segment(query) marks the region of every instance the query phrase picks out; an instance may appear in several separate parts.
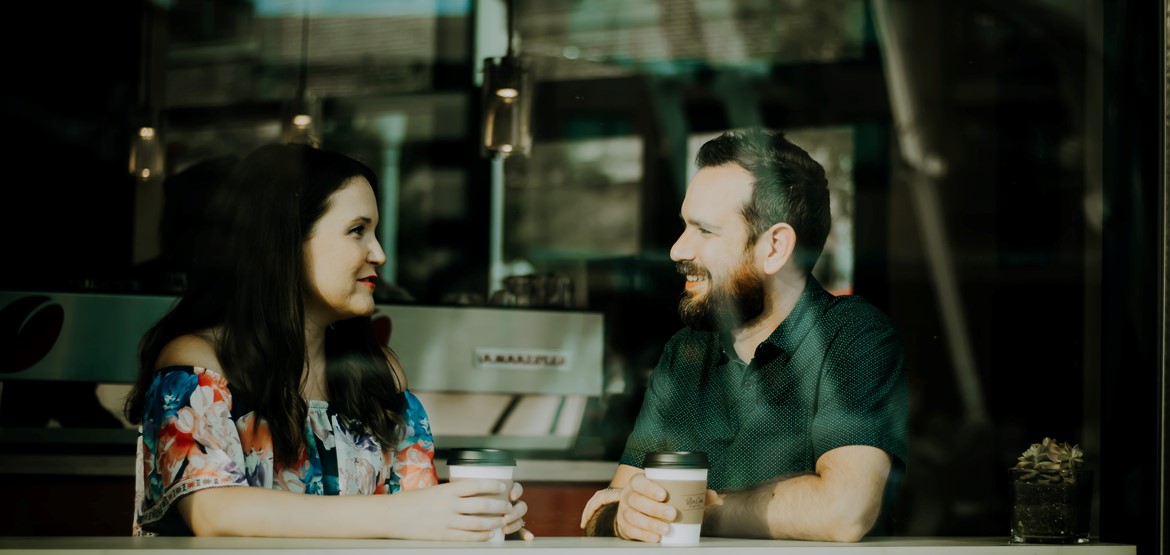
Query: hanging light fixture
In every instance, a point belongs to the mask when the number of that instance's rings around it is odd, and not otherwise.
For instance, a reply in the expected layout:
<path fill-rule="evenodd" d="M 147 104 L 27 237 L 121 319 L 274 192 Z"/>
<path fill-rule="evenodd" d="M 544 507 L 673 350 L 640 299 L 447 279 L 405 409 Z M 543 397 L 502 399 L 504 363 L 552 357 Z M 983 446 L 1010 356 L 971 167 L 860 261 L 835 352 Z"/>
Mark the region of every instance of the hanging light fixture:
<path fill-rule="evenodd" d="M 131 118 L 131 126 L 133 133 L 130 143 L 129 172 L 138 182 L 145 182 L 162 178 L 164 160 L 158 116 L 154 98 L 156 54 L 156 23 L 153 6 L 147 1 L 144 5 L 142 20 L 139 95 L 139 102 Z"/>
<path fill-rule="evenodd" d="M 518 154 L 527 155 L 531 148 L 530 120 L 532 104 L 532 87 L 530 79 L 530 69 L 527 59 L 517 53 L 514 46 L 514 11 L 511 0 L 507 4 L 507 51 L 503 57 L 489 57 L 484 60 L 482 147 L 485 155 L 491 156 L 506 157 Z"/>
<path fill-rule="evenodd" d="M 532 145 L 530 126 L 533 92 L 528 61 L 516 52 L 513 1 L 507 0 L 504 5 L 507 11 L 506 18 L 507 48 L 504 57 L 489 57 L 484 59 L 482 91 L 483 113 L 481 140 L 482 153 L 491 159 L 491 198 L 489 216 L 489 268 L 488 299 L 502 288 L 508 269 L 504 261 L 504 159 L 516 155 L 528 155 Z"/>
<path fill-rule="evenodd" d="M 301 51 L 299 69 L 298 89 L 295 99 L 291 104 L 286 112 L 282 125 L 282 139 L 289 143 L 301 143 L 319 147 L 321 143 L 315 114 L 314 105 L 310 100 L 307 89 L 308 53 L 308 38 L 309 0 L 305 0 L 301 23 Z"/>
<path fill-rule="evenodd" d="M 146 123 L 137 128 L 135 137 L 131 140 L 129 171 L 138 181 L 144 182 L 163 177 L 163 161 L 162 150 L 158 134 L 157 124 L 151 123 Z"/>

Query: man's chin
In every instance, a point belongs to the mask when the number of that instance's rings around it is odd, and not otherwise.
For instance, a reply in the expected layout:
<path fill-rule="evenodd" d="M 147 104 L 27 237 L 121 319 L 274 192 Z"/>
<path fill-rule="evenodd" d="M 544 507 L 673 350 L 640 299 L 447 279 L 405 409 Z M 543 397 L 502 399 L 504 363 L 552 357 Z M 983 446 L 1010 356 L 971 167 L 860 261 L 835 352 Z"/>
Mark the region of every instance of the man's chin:
<path fill-rule="evenodd" d="M 678 313 L 681 320 L 685 326 L 697 331 L 715 331 L 719 328 L 708 307 L 695 306 L 701 304 L 689 297 L 685 297 L 679 301 Z"/>
<path fill-rule="evenodd" d="M 687 306 L 686 299 L 680 302 L 678 313 L 680 319 L 685 326 L 696 331 L 707 331 L 730 332 L 743 327 L 749 323 L 740 313 L 733 314 L 725 312 L 714 311 L 709 307 L 701 307 Z M 758 314 L 753 319 L 758 318 Z"/>
<path fill-rule="evenodd" d="M 716 331 L 716 328 L 709 319 L 690 319 L 684 318 L 683 321 L 685 327 L 694 331 L 707 332 Z"/>

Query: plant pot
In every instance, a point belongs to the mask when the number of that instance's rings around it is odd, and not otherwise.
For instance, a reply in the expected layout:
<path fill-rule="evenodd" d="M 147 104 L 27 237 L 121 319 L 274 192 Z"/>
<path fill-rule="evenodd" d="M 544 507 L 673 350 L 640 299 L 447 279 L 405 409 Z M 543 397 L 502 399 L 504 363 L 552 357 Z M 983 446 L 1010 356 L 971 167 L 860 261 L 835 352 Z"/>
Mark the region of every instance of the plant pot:
<path fill-rule="evenodd" d="M 1011 543 L 1045 543 L 1066 544 L 1087 543 L 1089 539 L 1093 481 L 1093 472 L 1089 470 L 1078 470 L 1067 472 L 1063 475 L 1052 473 L 1042 476 L 1031 475 L 1027 480 L 1028 472 L 1011 468 Z"/>

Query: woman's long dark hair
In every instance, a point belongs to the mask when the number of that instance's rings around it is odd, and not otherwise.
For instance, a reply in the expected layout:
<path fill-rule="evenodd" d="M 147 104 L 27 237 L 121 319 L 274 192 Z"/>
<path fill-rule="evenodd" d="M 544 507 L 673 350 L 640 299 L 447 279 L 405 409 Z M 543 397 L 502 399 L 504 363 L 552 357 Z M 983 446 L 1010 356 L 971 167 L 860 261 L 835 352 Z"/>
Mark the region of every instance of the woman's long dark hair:
<path fill-rule="evenodd" d="M 304 446 L 307 405 L 302 395 L 302 378 L 306 362 L 303 295 L 305 285 L 304 244 L 315 223 L 327 209 L 330 196 L 352 178 L 364 177 L 377 193 L 376 175 L 365 165 L 344 155 L 296 144 L 263 146 L 241 160 L 210 202 L 198 248 L 191 263 L 188 288 L 174 308 L 144 335 L 139 348 L 139 376 L 124 408 L 131 422 L 141 422 L 146 394 L 155 376 L 158 357 L 169 341 L 186 334 L 215 328 L 215 353 L 236 395 L 242 394 L 268 424 L 273 441 L 274 459 L 283 465 L 293 465 Z M 364 430 L 388 449 L 396 445 L 402 429 L 403 392 L 376 337 L 370 317 L 358 317 L 335 323 L 326 333 L 326 382 L 332 406 L 349 430 Z"/>

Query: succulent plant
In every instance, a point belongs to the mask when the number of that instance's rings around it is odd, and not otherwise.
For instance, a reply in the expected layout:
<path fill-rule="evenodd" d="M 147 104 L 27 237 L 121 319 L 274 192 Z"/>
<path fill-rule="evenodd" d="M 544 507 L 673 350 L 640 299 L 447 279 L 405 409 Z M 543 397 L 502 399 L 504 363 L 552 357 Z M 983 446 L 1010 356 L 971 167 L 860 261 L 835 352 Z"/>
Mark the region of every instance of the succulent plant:
<path fill-rule="evenodd" d="M 1054 483 L 1063 482 L 1071 484 L 1076 483 L 1077 471 L 1083 464 L 1083 452 L 1078 445 L 1073 445 L 1045 437 L 1041 443 L 1032 444 L 1019 458 L 1015 467 L 1017 479 L 1023 481 L 1035 481 L 1039 483 Z"/>

